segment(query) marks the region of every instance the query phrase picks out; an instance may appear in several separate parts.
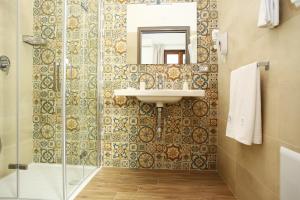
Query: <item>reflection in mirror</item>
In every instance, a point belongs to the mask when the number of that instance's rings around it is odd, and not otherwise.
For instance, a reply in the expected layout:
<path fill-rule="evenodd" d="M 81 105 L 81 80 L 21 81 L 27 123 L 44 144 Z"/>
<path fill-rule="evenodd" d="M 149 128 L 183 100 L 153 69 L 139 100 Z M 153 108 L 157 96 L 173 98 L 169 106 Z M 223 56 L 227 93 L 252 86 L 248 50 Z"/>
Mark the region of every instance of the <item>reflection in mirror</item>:
<path fill-rule="evenodd" d="M 185 64 L 189 63 L 189 56 L 185 56 L 189 51 L 187 50 L 189 42 L 189 31 L 190 33 L 189 27 L 138 27 L 138 63 L 141 64 Z"/>
<path fill-rule="evenodd" d="M 134 4 L 127 5 L 127 63 L 132 64 L 182 64 L 197 63 L 197 5 L 196 1 L 191 3 L 177 3 L 156 5 Z"/>

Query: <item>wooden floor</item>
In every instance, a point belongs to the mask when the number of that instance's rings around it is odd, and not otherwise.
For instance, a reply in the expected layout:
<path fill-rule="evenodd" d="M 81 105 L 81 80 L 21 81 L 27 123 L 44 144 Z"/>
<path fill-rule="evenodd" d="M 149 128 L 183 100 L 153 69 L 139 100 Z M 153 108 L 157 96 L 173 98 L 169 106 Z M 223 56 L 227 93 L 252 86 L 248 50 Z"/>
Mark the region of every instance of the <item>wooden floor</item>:
<path fill-rule="evenodd" d="M 164 200 L 168 199 L 173 200 L 236 200 L 226 185 L 215 172 L 195 172 L 177 171 L 157 170 L 129 169 L 107 168 L 102 168 L 102 170 L 97 174 L 76 199 L 79 200 L 153 200 Z"/>

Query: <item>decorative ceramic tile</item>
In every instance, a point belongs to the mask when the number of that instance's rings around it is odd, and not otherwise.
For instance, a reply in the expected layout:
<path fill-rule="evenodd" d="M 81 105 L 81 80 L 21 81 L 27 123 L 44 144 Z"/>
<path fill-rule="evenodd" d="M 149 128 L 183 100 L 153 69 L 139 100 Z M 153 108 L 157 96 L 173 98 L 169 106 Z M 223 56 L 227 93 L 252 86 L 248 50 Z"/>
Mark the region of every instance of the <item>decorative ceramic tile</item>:
<path fill-rule="evenodd" d="M 97 0 L 90 0 L 87 5 L 89 12 L 85 12 L 82 8 L 79 1 L 69 1 L 69 14 L 67 28 L 68 28 L 67 55 L 72 67 L 67 69 L 67 86 L 66 101 L 67 117 L 66 121 L 67 129 L 67 162 L 70 164 L 83 164 L 96 165 L 98 156 L 97 149 L 98 134 L 97 125 L 97 79 L 98 21 Z M 34 34 L 39 35 L 47 40 L 47 45 L 34 48 L 33 67 L 33 116 L 34 162 L 57 163 L 61 162 L 61 138 L 62 134 L 61 101 L 61 95 L 57 88 L 61 86 L 57 84 L 54 69 L 54 62 L 58 62 L 61 58 L 62 40 L 62 1 L 58 0 L 34 0 Z M 83 159 L 80 159 L 80 155 L 86 154 Z"/>
<path fill-rule="evenodd" d="M 100 41 L 104 45 L 103 52 L 103 74 L 97 74 L 98 31 L 97 12 L 97 0 L 90 0 L 88 6 L 88 13 L 82 10 L 79 1 L 70 1 L 68 24 L 68 57 L 73 67 L 67 69 L 67 132 L 67 157 L 68 163 L 81 164 L 80 155 L 83 151 L 87 151 L 86 164 L 96 164 L 98 155 L 97 150 L 97 121 L 100 120 L 103 131 L 101 138 L 102 147 L 101 151 L 103 165 L 112 167 L 174 169 L 188 170 L 192 169 L 203 170 L 216 170 L 217 102 L 217 77 L 218 69 L 216 52 L 211 49 L 211 30 L 217 27 L 217 20 L 218 16 L 216 0 L 197 0 L 198 14 L 198 64 L 188 65 L 126 65 L 126 7 L 128 3 L 153 3 L 153 0 L 106 0 L 104 10 L 104 40 Z M 50 0 L 35 0 L 34 9 L 34 33 L 39 34 L 49 42 L 46 46 L 34 48 L 33 101 L 34 105 L 33 114 L 34 162 L 61 162 L 61 94 L 54 89 L 54 62 L 58 61 L 61 56 L 62 34 L 62 1 Z M 185 98 L 177 104 L 165 106 L 163 112 L 163 131 L 160 135 L 157 131 L 157 109 L 155 105 L 142 103 L 134 98 L 118 97 L 113 97 L 113 89 L 132 87 L 138 88 L 140 81 L 146 81 L 146 88 L 157 88 L 157 74 L 162 74 L 166 79 L 164 84 L 166 88 L 182 89 L 182 79 L 187 79 L 190 83 L 190 88 L 206 90 L 206 97 L 199 99 Z M 100 105 L 103 105 L 102 110 L 103 115 L 97 120 L 97 79 L 101 75 L 104 81 L 101 91 Z M 165 0 L 161 2 L 185 2 L 180 0 Z"/>
<path fill-rule="evenodd" d="M 102 149 L 102 157 L 104 166 L 117 167 L 169 169 L 175 169 L 188 170 L 192 169 L 205 170 L 216 170 L 216 140 L 217 130 L 216 126 L 217 106 L 217 75 L 218 69 L 216 52 L 211 51 L 211 30 L 216 27 L 218 14 L 215 0 L 197 0 L 198 6 L 198 64 L 187 65 L 126 65 L 126 5 L 130 3 L 153 3 L 153 0 L 106 0 L 104 12 L 105 21 L 104 26 L 104 77 L 105 83 L 103 96 L 104 100 L 104 135 L 101 139 L 102 145 L 108 147 Z M 157 131 L 157 109 L 154 104 L 141 103 L 134 98 L 112 98 L 113 90 L 130 87 L 139 88 L 139 82 L 144 80 L 147 89 L 157 88 L 157 77 L 159 73 L 165 77 L 164 88 L 182 89 L 183 79 L 187 79 L 193 89 L 206 89 L 206 97 L 198 99 L 192 98 L 185 98 L 177 104 L 167 105 L 163 108 L 163 131 L 160 135 Z M 126 157 L 121 157 L 122 145 L 126 146 Z M 113 149 L 110 144 L 119 144 L 117 151 Z M 186 2 L 179 0 L 166 0 L 165 2 Z"/>

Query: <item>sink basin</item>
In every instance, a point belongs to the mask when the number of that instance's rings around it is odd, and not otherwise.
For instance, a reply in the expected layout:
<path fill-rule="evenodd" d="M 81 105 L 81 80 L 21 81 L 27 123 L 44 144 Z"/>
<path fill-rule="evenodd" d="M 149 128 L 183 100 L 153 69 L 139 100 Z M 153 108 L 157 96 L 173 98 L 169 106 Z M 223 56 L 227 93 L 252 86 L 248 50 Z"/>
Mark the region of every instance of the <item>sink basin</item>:
<path fill-rule="evenodd" d="M 146 103 L 156 103 L 157 107 L 163 107 L 164 104 L 169 103 L 175 103 L 179 101 L 184 97 L 201 97 L 205 96 L 205 91 L 203 90 L 182 90 L 162 89 L 156 89 L 142 90 L 130 88 L 126 89 L 120 89 L 114 90 L 114 95 L 117 96 L 134 96 L 139 100 Z"/>

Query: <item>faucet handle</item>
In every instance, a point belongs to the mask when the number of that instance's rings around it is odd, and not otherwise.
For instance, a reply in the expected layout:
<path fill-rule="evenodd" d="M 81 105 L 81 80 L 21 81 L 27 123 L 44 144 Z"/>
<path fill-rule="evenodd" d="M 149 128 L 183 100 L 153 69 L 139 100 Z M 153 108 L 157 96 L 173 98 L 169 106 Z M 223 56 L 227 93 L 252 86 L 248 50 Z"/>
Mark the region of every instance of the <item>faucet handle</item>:
<path fill-rule="evenodd" d="M 140 81 L 140 90 L 145 90 L 146 88 L 146 82 L 144 81 Z"/>
<path fill-rule="evenodd" d="M 160 74 L 160 72 L 157 76 L 156 80 L 157 82 L 157 89 L 163 89 L 164 85 L 164 78 L 163 74 Z"/>
<path fill-rule="evenodd" d="M 186 79 L 183 83 L 182 89 L 185 90 L 189 90 L 189 84 L 187 80 Z"/>

